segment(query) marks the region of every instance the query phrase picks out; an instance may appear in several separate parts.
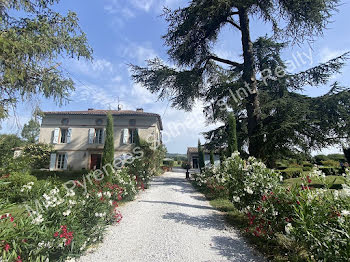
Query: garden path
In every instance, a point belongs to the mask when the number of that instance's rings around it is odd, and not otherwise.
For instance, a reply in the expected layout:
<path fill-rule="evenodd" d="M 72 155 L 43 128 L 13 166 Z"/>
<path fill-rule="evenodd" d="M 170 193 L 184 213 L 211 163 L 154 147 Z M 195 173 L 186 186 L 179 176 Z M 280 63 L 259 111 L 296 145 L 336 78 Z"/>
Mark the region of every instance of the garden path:
<path fill-rule="evenodd" d="M 106 261 L 137 262 L 145 261 L 150 262 L 166 261 L 177 262 L 194 262 L 253 261 L 265 261 L 262 257 L 244 242 L 235 230 L 225 224 L 222 214 L 212 208 L 204 196 L 196 191 L 185 179 L 185 175 L 181 169 L 174 172 L 169 172 L 162 176 L 154 178 L 149 189 L 139 194 L 136 200 L 120 208 L 124 218 L 120 224 L 109 228 L 103 243 L 99 247 L 82 257 L 78 260 L 84 262 Z"/>

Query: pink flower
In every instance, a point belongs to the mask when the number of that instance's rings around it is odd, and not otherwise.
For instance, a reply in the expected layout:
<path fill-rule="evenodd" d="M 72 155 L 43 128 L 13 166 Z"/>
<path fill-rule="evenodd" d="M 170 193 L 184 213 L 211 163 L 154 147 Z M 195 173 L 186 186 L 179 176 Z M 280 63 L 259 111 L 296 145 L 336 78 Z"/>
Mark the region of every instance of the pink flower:
<path fill-rule="evenodd" d="M 10 246 L 7 242 L 4 247 L 4 249 L 7 253 L 10 249 Z"/>

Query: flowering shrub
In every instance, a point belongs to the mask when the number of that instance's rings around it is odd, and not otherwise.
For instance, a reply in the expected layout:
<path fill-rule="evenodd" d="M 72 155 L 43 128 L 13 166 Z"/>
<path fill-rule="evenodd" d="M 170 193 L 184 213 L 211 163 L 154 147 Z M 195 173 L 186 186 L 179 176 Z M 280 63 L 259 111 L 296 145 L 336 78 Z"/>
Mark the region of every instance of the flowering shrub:
<path fill-rule="evenodd" d="M 144 168 L 136 172 L 132 166 L 117 169 L 109 180 L 103 180 L 104 175 L 102 171 L 88 178 L 84 176 L 82 180 L 69 182 L 70 188 L 54 180 L 38 181 L 33 177 L 28 175 L 23 179 L 16 175 L 11 174 L 5 178 L 14 180 L 0 186 L 11 187 L 13 195 L 18 195 L 19 197 L 8 202 L 16 202 L 24 210 L 16 215 L 6 214 L 0 214 L 0 248 L 3 261 L 47 261 L 64 260 L 69 257 L 76 257 L 93 243 L 100 241 L 107 225 L 113 223 L 119 223 L 123 217 L 118 208 L 118 202 L 124 199 L 132 200 L 139 190 L 143 190 L 146 184 L 154 173 L 155 164 L 150 164 L 151 159 L 140 159 L 137 164 Z M 13 204 L 8 206 L 0 206 L 0 211 L 12 208 Z"/>
<path fill-rule="evenodd" d="M 228 187 L 230 198 L 240 212 L 247 216 L 248 225 L 245 231 L 257 237 L 274 238 L 279 234 L 283 234 L 308 249 L 311 258 L 317 261 L 350 261 L 350 171 L 346 169 L 346 183 L 341 190 L 330 190 L 332 184 L 327 182 L 324 175 L 320 170 L 314 169 L 301 177 L 302 185 L 285 186 L 281 182 L 282 178 L 279 173 L 269 169 L 262 163 L 253 158 L 246 160 L 240 159 L 238 152 L 233 155 L 222 163 L 220 168 L 209 168 L 201 175 L 195 177 L 197 185 L 207 186 L 213 177 L 224 177 L 223 186 Z M 312 182 L 315 178 L 324 187 L 316 189 L 311 187 Z"/>
<path fill-rule="evenodd" d="M 228 191 L 226 186 L 227 180 L 227 176 L 224 172 L 220 172 L 220 168 L 214 165 L 210 165 L 210 166 L 204 168 L 202 172 L 198 174 L 194 174 L 193 176 L 197 185 L 201 187 L 204 186 L 211 191 L 211 193 L 217 196 L 222 197 L 227 197 L 228 193 Z"/>

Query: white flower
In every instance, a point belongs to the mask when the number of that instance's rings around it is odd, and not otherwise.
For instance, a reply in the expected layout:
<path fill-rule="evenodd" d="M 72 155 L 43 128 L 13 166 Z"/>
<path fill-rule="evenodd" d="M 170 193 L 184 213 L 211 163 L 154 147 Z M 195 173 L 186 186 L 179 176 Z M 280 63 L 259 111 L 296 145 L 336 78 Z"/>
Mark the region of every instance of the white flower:
<path fill-rule="evenodd" d="M 350 211 L 346 210 L 342 210 L 341 213 L 342 216 L 349 216 L 350 215 Z"/>
<path fill-rule="evenodd" d="M 291 231 L 293 228 L 291 224 L 292 223 L 288 223 L 285 227 L 285 231 L 287 235 L 288 233 L 288 236 L 291 232 Z"/>
<path fill-rule="evenodd" d="M 104 192 L 104 195 L 108 198 L 112 197 L 111 196 L 111 194 L 108 190 L 107 192 Z"/>
<path fill-rule="evenodd" d="M 110 199 L 109 203 L 112 207 L 113 204 L 113 201 L 111 200 Z"/>
<path fill-rule="evenodd" d="M 87 199 L 91 196 L 90 195 L 88 192 L 86 195 L 86 199 Z"/>
<path fill-rule="evenodd" d="M 283 181 L 283 176 L 281 176 L 279 177 L 281 182 Z"/>
<path fill-rule="evenodd" d="M 64 212 L 63 211 L 63 216 L 69 216 L 71 214 L 71 210 L 69 209 L 67 210 Z"/>
<path fill-rule="evenodd" d="M 278 212 L 277 211 L 273 211 L 273 215 L 276 216 L 278 215 Z"/>
<path fill-rule="evenodd" d="M 33 218 L 32 224 L 38 225 L 44 221 L 44 220 L 41 214 L 39 214 L 34 220 Z"/>
<path fill-rule="evenodd" d="M 69 205 L 71 205 L 72 206 L 77 204 L 78 203 L 74 200 L 69 200 Z"/>
<path fill-rule="evenodd" d="M 244 190 L 249 194 L 253 194 L 254 193 L 250 187 L 248 187 Z"/>
<path fill-rule="evenodd" d="M 101 198 L 103 196 L 101 192 L 98 192 L 97 195 L 97 197 Z"/>
<path fill-rule="evenodd" d="M 68 190 L 66 195 L 67 197 L 71 197 L 75 196 L 75 192 L 72 190 Z"/>
<path fill-rule="evenodd" d="M 236 196 L 233 196 L 233 201 L 235 202 L 239 202 L 240 201 L 240 197 Z"/>

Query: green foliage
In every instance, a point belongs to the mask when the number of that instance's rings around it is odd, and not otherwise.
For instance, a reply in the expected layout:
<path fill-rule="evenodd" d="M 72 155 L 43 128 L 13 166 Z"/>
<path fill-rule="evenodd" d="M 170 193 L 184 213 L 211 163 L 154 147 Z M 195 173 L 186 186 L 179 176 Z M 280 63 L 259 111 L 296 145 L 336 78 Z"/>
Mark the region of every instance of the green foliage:
<path fill-rule="evenodd" d="M 112 164 L 114 157 L 115 150 L 114 149 L 114 137 L 113 124 L 114 126 L 113 118 L 111 114 L 109 114 L 108 113 L 107 118 L 106 134 L 103 152 L 102 161 L 102 165 L 104 166 L 107 164 Z M 109 174 L 111 171 L 112 170 L 109 170 Z"/>
<path fill-rule="evenodd" d="M 332 160 L 323 160 L 325 161 L 321 161 L 321 163 L 323 166 L 336 167 L 340 167 L 340 163 L 338 161 Z"/>
<path fill-rule="evenodd" d="M 187 170 L 191 169 L 191 163 L 190 163 L 187 161 L 183 161 L 181 166 L 182 168 Z"/>
<path fill-rule="evenodd" d="M 234 152 L 238 151 L 237 139 L 236 120 L 236 119 L 233 113 L 230 113 L 228 116 L 228 152 L 227 156 L 230 157 Z"/>
<path fill-rule="evenodd" d="M 214 152 L 212 151 L 210 151 L 210 164 L 213 165 L 215 164 L 214 157 Z"/>
<path fill-rule="evenodd" d="M 61 58 L 85 58 L 90 59 L 92 51 L 88 45 L 86 36 L 79 27 L 77 15 L 73 12 L 69 12 L 64 16 L 54 11 L 53 5 L 60 1 L 52 0 L 40 0 L 18 1 L 11 0 L 9 1 L 2 1 L 1 7 L 0 30 L 0 69 L 1 75 L 0 86 L 3 94 L 0 101 L 0 118 L 8 117 L 8 108 L 10 105 L 15 106 L 21 100 L 26 100 L 35 95 L 40 94 L 47 98 L 52 98 L 56 101 L 61 104 L 66 100 L 69 94 L 74 88 L 74 84 L 72 79 L 66 77 L 60 65 Z M 18 15 L 13 15 L 16 10 Z"/>
<path fill-rule="evenodd" d="M 0 135 L 0 149 L 1 153 L 0 158 L 0 168 L 1 168 L 5 167 L 10 159 L 12 159 L 14 155 L 14 148 L 19 147 L 23 145 L 23 142 L 18 136 L 14 135 L 10 135 L 2 134 L 4 135 Z"/>
<path fill-rule="evenodd" d="M 53 146 L 49 144 L 44 144 L 41 143 L 37 144 L 30 144 L 26 145 L 23 149 L 23 153 L 21 157 L 28 159 L 28 162 L 31 168 L 33 169 L 48 168 L 49 166 L 50 160 L 50 156 L 53 151 Z"/>
<path fill-rule="evenodd" d="M 27 124 L 25 124 L 22 130 L 21 135 L 28 143 L 36 143 L 39 137 L 40 131 L 40 124 L 39 122 L 34 120 L 35 119 L 31 119 Z"/>
<path fill-rule="evenodd" d="M 347 58 L 348 53 L 300 73 L 293 75 L 287 72 L 281 77 L 274 77 L 265 81 L 258 75 L 266 75 L 266 69 L 273 73 L 277 69 L 287 70 L 287 66 L 281 58 L 280 54 L 283 48 L 287 47 L 287 43 L 276 43 L 274 39 L 282 38 L 300 41 L 322 34 L 339 4 L 338 0 L 321 1 L 317 0 L 305 1 L 266 0 L 262 1 L 206 1 L 192 0 L 186 7 L 165 11 L 164 16 L 169 25 L 167 32 L 163 37 L 168 48 L 168 54 L 176 66 L 172 68 L 158 58 L 148 61 L 148 67 L 132 66 L 134 81 L 143 84 L 153 93 L 158 93 L 161 99 L 170 99 L 172 106 L 190 111 L 196 98 L 208 102 L 204 113 L 210 122 L 224 122 L 229 112 L 233 112 L 239 117 L 237 125 L 237 135 L 240 147 L 247 143 L 251 155 L 267 161 L 272 167 L 274 159 L 278 159 L 288 153 L 295 152 L 297 148 L 305 151 L 339 143 L 339 140 L 332 137 L 345 137 L 349 135 L 348 129 L 342 128 L 349 123 L 349 107 L 347 102 L 350 98 L 349 89 L 341 88 L 335 82 L 331 87 L 329 93 L 321 97 L 313 98 L 302 95 L 298 92 L 306 86 L 325 85 L 333 73 L 338 73 Z M 215 54 L 215 44 L 221 31 L 228 25 L 238 31 L 241 37 L 243 64 Z M 251 42 L 250 20 L 254 16 L 271 25 L 274 33 L 274 37 L 259 37 L 255 43 Z M 228 142 L 224 135 L 224 127 L 220 127 L 208 135 L 208 139 L 215 144 L 217 149 L 225 146 Z M 232 94 L 239 93 L 247 84 L 251 92 L 233 98 Z"/>
<path fill-rule="evenodd" d="M 289 167 L 289 168 L 282 170 L 281 169 L 281 173 L 284 179 L 299 177 L 302 173 L 303 172 L 303 168 L 299 167 Z"/>
<path fill-rule="evenodd" d="M 204 151 L 200 142 L 200 140 L 198 140 L 198 148 L 199 164 L 199 169 L 202 171 L 205 166 L 205 160 Z"/>

